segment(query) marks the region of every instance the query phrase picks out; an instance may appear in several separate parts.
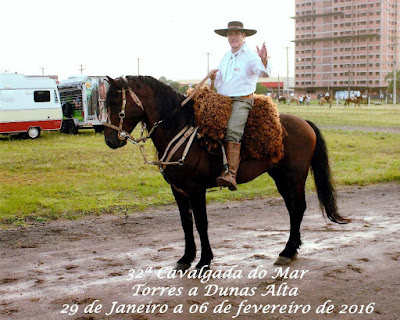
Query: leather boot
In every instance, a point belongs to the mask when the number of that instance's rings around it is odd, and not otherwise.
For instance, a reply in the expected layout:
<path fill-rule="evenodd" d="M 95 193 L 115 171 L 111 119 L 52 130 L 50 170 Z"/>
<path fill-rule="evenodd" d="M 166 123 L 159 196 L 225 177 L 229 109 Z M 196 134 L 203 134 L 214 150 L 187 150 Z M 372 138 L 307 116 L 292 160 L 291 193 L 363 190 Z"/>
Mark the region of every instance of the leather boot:
<path fill-rule="evenodd" d="M 218 186 L 223 187 L 228 187 L 228 189 L 232 191 L 236 191 L 237 187 L 236 176 L 240 161 L 240 150 L 241 144 L 236 142 L 232 142 L 228 141 L 227 143 L 226 150 L 228 165 L 228 172 L 224 171 L 221 176 L 216 179 Z"/>

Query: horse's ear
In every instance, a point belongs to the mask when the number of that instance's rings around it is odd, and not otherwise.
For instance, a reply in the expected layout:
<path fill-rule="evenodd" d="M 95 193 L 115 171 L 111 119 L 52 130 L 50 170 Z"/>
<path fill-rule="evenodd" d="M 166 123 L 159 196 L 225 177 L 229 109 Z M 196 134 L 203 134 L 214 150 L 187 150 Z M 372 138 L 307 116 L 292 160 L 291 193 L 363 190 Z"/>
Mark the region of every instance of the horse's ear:
<path fill-rule="evenodd" d="M 107 82 L 111 85 L 113 85 L 119 87 L 119 86 L 116 80 L 108 76 L 106 76 L 107 78 Z"/>

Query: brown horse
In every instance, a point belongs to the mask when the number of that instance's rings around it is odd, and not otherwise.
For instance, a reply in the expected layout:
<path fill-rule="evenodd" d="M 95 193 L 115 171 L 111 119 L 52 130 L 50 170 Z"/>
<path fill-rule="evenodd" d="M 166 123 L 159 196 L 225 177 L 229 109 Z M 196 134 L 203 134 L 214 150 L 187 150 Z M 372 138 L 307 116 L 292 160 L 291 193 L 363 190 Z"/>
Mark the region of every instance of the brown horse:
<path fill-rule="evenodd" d="M 353 98 L 353 100 L 355 107 L 357 104 L 360 109 L 361 107 L 361 103 L 367 104 L 365 103 L 367 103 L 365 98 L 364 98 L 360 96 L 357 96 Z"/>
<path fill-rule="evenodd" d="M 293 102 L 295 102 L 298 107 L 299 103 L 299 98 L 294 96 L 295 97 L 292 97 L 288 98 L 288 105 L 289 105 Z"/>
<path fill-rule="evenodd" d="M 350 98 L 347 98 L 344 103 L 345 109 L 347 105 L 350 109 L 350 104 L 353 103 L 355 108 L 358 104 L 359 109 L 361 107 L 360 104 L 360 103 L 362 100 L 362 98 L 360 97 L 354 97 Z"/>
<path fill-rule="evenodd" d="M 333 99 L 333 96 L 328 96 L 330 97 L 322 97 L 319 101 L 318 103 L 321 107 L 322 106 L 326 103 L 329 103 L 329 108 L 331 108 Z"/>
<path fill-rule="evenodd" d="M 280 114 L 281 121 L 289 134 L 284 140 L 285 155 L 278 163 L 272 164 L 270 160 L 243 159 L 238 170 L 237 183 L 245 183 L 266 172 L 273 178 L 280 193 L 283 197 L 290 216 L 290 236 L 284 249 L 279 255 L 276 264 L 288 264 L 294 259 L 301 244 L 300 227 L 306 206 L 305 193 L 305 183 L 310 167 L 312 168 L 321 209 L 331 221 L 338 223 L 347 223 L 348 221 L 340 216 L 337 209 L 334 188 L 332 184 L 327 152 L 324 140 L 316 126 L 295 116 Z M 130 76 L 125 78 L 111 79 L 106 101 L 109 109 L 109 121 L 104 131 L 106 145 L 113 149 L 125 146 L 127 138 L 134 139 L 130 134 L 139 122 L 145 123 L 159 156 L 163 154 L 170 143 L 181 129 L 188 125 L 194 125 L 193 100 L 181 108 L 181 103 L 186 97 L 167 85 L 151 77 L 141 76 Z M 223 169 L 223 161 L 220 155 L 210 154 L 197 138 L 195 138 L 183 162 L 182 160 L 187 144 L 182 144 L 170 160 L 181 165 L 170 165 L 163 169 L 163 176 L 170 185 L 180 212 L 185 238 L 185 249 L 183 257 L 177 262 L 176 268 L 180 270 L 188 270 L 196 255 L 193 225 L 193 216 L 201 244 L 201 257 L 196 267 L 201 270 L 210 266 L 213 256 L 208 236 L 208 222 L 206 208 L 206 189 L 217 186 L 216 179 Z"/>
<path fill-rule="evenodd" d="M 286 102 L 287 102 L 285 97 L 283 96 L 278 96 L 280 97 L 276 100 L 278 100 L 278 104 L 282 102 L 282 103 L 286 104 Z"/>

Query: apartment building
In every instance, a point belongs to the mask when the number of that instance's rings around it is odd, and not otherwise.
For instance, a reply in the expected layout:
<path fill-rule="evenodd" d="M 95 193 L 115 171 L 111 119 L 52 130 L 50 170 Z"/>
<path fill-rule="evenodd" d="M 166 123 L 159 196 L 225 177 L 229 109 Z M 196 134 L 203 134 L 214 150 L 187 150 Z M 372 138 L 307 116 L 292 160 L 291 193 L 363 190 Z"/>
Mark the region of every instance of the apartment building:
<path fill-rule="evenodd" d="M 387 83 L 385 78 L 394 68 L 400 54 L 400 0 L 296 0 L 295 32 L 295 90 L 299 93 L 322 94 L 329 90 L 332 95 L 338 92 L 348 93 L 354 91 L 358 91 L 362 94 L 380 95 L 386 93 Z"/>

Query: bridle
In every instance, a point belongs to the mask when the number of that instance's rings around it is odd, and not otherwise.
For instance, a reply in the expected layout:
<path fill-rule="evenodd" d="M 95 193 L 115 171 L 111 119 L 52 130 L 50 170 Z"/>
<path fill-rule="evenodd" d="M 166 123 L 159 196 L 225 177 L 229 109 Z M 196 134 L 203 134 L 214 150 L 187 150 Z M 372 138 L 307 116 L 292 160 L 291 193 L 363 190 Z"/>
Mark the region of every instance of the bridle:
<path fill-rule="evenodd" d="M 170 141 L 166 149 L 162 158 L 158 161 L 147 161 L 144 148 L 144 144 L 151 136 L 154 131 L 164 120 L 160 120 L 154 123 L 150 131 L 148 131 L 147 136 L 144 137 L 144 132 L 146 128 L 146 124 L 141 120 L 141 134 L 139 139 L 134 138 L 133 136 L 122 128 L 125 117 L 126 100 L 126 94 L 127 90 L 135 104 L 145 111 L 143 104 L 139 98 L 132 89 L 128 87 L 129 88 L 123 88 L 119 91 L 122 95 L 122 101 L 121 110 L 118 114 L 120 122 L 118 127 L 111 123 L 110 111 L 110 107 L 108 106 L 107 122 L 101 123 L 105 126 L 117 131 L 119 140 L 124 141 L 129 141 L 135 145 L 139 145 L 140 150 L 144 159 L 145 163 L 159 166 L 161 171 L 164 170 L 167 165 L 183 165 L 185 159 L 191 145 L 197 133 L 198 127 L 195 127 L 187 125 Z M 177 151 L 187 140 L 189 140 L 184 150 L 182 157 L 177 161 L 169 161 Z M 171 146 L 175 143 L 174 147 Z"/>
<path fill-rule="evenodd" d="M 125 117 L 125 111 L 127 99 L 125 98 L 127 89 L 132 99 L 135 103 L 137 105 L 144 111 L 144 108 L 142 102 L 131 88 L 126 89 L 125 87 L 118 91 L 122 93 L 122 101 L 121 110 L 118 114 L 120 122 L 119 121 L 119 126 L 115 126 L 115 125 L 111 123 L 110 110 L 108 106 L 107 122 L 101 123 L 105 126 L 118 131 L 118 136 L 119 140 L 124 141 L 128 140 L 130 143 L 137 144 L 141 142 L 145 142 L 148 138 L 149 139 L 152 133 L 162 122 L 162 120 L 155 122 L 152 128 L 148 133 L 146 137 L 143 136 L 144 132 L 146 128 L 146 124 L 141 120 L 141 135 L 138 140 L 129 133 L 122 128 Z"/>
<path fill-rule="evenodd" d="M 126 88 L 122 88 L 119 92 L 123 93 L 122 94 L 122 103 L 121 110 L 119 114 L 120 123 L 118 127 L 111 123 L 110 112 L 109 107 L 108 109 L 107 122 L 102 122 L 103 125 L 118 131 L 118 138 L 122 141 L 128 140 L 134 144 L 137 144 L 141 142 L 145 142 L 150 137 L 152 133 L 162 122 L 162 120 L 155 123 L 152 128 L 148 133 L 147 137 L 143 137 L 144 130 L 146 129 L 146 124 L 141 120 L 141 137 L 138 139 L 136 139 L 126 131 L 122 129 L 125 116 L 126 98 Z M 210 78 L 214 71 L 210 71 L 206 77 L 200 82 L 189 96 L 180 104 L 182 108 L 187 102 L 193 98 L 193 97 L 204 83 Z M 128 86 L 128 91 L 131 97 L 136 104 L 144 111 L 143 105 L 141 101 L 132 89 Z M 211 91 L 214 87 L 214 78 L 213 78 L 210 85 Z"/>

